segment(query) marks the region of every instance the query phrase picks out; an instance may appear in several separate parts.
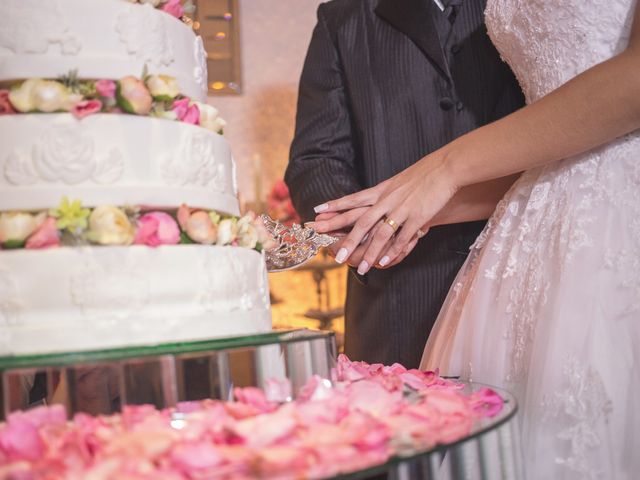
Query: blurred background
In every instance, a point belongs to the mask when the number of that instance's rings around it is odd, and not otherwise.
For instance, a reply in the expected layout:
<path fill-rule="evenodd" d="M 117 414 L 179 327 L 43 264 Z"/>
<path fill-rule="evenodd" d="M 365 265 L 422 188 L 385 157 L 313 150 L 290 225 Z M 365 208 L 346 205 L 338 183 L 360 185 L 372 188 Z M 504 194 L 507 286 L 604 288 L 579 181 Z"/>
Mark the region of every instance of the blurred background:
<path fill-rule="evenodd" d="M 266 212 L 283 221 L 297 221 L 283 179 L 294 129 L 298 83 L 306 52 L 316 20 L 316 10 L 321 0 L 195 0 L 194 28 L 203 38 L 208 57 L 210 104 L 218 108 L 222 117 L 226 120 L 225 135 L 229 141 L 237 164 L 239 193 L 243 210 L 252 210 L 258 213 Z M 347 270 L 322 254 L 317 259 L 298 270 L 270 275 L 274 328 L 305 327 L 336 330 L 339 346 L 342 342 L 344 320 L 343 311 Z"/>

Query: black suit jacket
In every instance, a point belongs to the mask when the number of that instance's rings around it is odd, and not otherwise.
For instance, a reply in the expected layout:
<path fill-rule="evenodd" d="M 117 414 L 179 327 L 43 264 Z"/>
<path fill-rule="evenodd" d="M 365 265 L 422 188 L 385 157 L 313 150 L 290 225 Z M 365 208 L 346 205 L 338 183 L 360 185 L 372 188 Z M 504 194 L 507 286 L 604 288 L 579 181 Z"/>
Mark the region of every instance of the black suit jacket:
<path fill-rule="evenodd" d="M 484 0 L 466 0 L 459 6 L 453 26 L 432 0 L 333 0 L 318 7 L 318 19 L 307 54 L 300 83 L 295 135 L 285 178 L 291 192 L 294 204 L 305 220 L 314 218 L 313 207 L 326 201 L 375 185 L 399 172 L 424 156 L 467 132 L 512 112 L 523 104 L 523 97 L 512 74 L 489 41 L 483 21 Z M 404 262 L 387 270 L 371 270 L 364 278 L 351 271 L 347 288 L 345 352 L 354 359 L 390 364 L 398 361 L 409 367 L 418 366 L 424 345 L 453 279 L 466 257 L 468 248 L 483 227 L 482 222 L 433 227 Z"/>

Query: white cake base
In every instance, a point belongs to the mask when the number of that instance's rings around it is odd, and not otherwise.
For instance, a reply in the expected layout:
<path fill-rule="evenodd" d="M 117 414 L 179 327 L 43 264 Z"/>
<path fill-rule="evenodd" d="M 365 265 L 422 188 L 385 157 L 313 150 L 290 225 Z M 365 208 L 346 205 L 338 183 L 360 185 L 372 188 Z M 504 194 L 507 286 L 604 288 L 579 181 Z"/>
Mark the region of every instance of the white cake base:
<path fill-rule="evenodd" d="M 267 275 L 263 257 L 255 251 L 243 248 L 194 245 L 178 245 L 153 248 L 144 246 L 63 248 L 44 250 L 25 250 L 3 251 L 0 256 L 0 355 L 27 354 L 95 349 L 201 340 L 213 338 L 265 332 L 272 329 Z"/>

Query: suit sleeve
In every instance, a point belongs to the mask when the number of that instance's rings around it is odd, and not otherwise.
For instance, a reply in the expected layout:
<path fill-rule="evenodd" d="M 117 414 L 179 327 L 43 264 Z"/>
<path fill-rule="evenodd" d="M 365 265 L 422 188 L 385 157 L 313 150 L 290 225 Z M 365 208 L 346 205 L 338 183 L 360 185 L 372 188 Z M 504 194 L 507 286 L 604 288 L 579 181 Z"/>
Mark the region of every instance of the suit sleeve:
<path fill-rule="evenodd" d="M 313 33 L 300 80 L 295 133 L 291 147 L 289 163 L 285 175 L 285 180 L 290 190 L 293 203 L 303 220 L 308 221 L 314 218 L 313 207 L 326 201 L 337 198 L 361 189 L 355 169 L 355 152 L 352 122 L 340 56 L 327 26 L 323 11 L 323 5 L 318 8 L 318 21 Z"/>

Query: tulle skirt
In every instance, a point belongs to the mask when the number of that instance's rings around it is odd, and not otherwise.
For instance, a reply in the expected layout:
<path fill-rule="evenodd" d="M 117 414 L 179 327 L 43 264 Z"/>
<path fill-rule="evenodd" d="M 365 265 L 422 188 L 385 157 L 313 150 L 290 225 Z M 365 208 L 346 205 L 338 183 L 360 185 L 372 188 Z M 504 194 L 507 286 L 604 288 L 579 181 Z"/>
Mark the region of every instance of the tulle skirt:
<path fill-rule="evenodd" d="M 518 399 L 527 479 L 637 479 L 640 475 L 640 135 L 632 134 L 587 154 L 524 173 L 500 203 L 454 283 L 425 349 L 422 367 L 511 390 Z"/>

